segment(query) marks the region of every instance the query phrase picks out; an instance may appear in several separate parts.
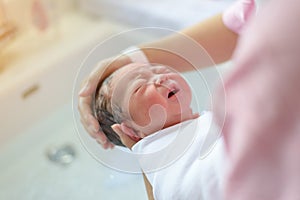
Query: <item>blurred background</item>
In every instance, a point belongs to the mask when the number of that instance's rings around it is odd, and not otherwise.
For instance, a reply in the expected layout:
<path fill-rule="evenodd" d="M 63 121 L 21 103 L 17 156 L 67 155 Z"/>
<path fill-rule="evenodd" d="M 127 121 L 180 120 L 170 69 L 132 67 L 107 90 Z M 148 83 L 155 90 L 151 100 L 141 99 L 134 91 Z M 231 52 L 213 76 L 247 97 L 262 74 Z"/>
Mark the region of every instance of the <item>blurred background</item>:
<path fill-rule="evenodd" d="M 120 41 L 104 43 L 110 38 L 122 32 L 143 27 L 159 27 L 176 31 L 200 21 L 225 9 L 234 0 L 125 0 L 121 1 L 117 0 L 0 0 L 0 164 L 0 199 L 10 200 L 15 199 L 106 199 L 147 199 L 142 178 L 139 174 L 133 174 L 121 172 L 104 165 L 90 155 L 81 143 L 74 127 L 72 104 L 72 99 L 78 92 L 74 86 L 96 65 L 97 61 L 109 56 L 115 55 L 128 46 L 155 39 L 167 33 L 165 32 L 137 32 Z M 83 62 L 86 69 L 77 81 L 76 75 Z M 98 45 L 91 59 L 85 60 L 90 53 Z M 91 139 L 90 143 L 97 143 Z M 83 129 L 78 130 L 85 134 Z"/>

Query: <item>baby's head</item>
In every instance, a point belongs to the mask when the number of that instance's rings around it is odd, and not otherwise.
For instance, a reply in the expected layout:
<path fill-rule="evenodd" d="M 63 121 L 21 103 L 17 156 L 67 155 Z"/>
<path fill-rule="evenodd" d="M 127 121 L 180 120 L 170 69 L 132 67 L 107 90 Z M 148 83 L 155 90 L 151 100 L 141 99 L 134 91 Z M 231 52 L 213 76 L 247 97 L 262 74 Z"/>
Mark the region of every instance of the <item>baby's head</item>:
<path fill-rule="evenodd" d="M 132 139 L 136 141 L 159 130 L 176 124 L 186 120 L 191 119 L 195 116 L 190 106 L 192 97 L 190 87 L 182 76 L 177 72 L 165 66 L 159 65 L 132 63 L 121 68 L 113 73 L 98 86 L 95 99 L 95 112 L 98 120 L 103 131 L 111 142 L 117 145 L 124 146 L 120 140 L 119 136 L 112 130 L 111 126 L 117 124 L 125 134 L 129 135 Z"/>

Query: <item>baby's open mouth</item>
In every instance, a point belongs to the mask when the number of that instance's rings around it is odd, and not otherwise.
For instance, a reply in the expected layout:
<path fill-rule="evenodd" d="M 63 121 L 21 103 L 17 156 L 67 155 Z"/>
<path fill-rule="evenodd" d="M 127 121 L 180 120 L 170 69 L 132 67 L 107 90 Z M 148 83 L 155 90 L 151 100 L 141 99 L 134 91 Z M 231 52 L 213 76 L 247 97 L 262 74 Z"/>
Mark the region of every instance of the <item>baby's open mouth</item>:
<path fill-rule="evenodd" d="M 170 98 L 176 94 L 179 90 L 180 89 L 175 89 L 171 91 L 168 93 L 168 98 Z"/>

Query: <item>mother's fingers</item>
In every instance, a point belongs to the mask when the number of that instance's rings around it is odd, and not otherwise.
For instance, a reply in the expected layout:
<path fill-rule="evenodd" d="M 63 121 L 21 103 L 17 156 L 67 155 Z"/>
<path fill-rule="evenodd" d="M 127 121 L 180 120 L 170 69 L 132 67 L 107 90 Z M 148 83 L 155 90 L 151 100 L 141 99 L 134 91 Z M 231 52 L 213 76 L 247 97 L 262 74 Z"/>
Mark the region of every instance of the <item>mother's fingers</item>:
<path fill-rule="evenodd" d="M 104 78 L 102 78 L 100 77 L 104 74 L 106 67 L 102 60 L 89 75 L 85 81 L 84 82 L 79 93 L 79 96 L 84 97 L 86 97 L 94 94 L 98 85 L 98 82 Z"/>
<path fill-rule="evenodd" d="M 89 75 L 86 81 L 81 88 L 82 88 L 80 92 L 79 91 L 79 95 L 83 97 L 91 95 L 95 93 L 97 87 L 99 82 L 102 81 L 109 75 L 118 69 L 130 63 L 131 63 L 131 61 L 129 57 L 125 55 L 116 55 L 118 56 L 111 57 L 104 60 L 98 63 L 94 69 Z"/>
<path fill-rule="evenodd" d="M 93 112 L 91 107 L 92 101 L 93 98 L 90 96 L 86 97 L 79 97 L 79 102 L 78 109 L 80 113 L 80 120 L 83 126 L 90 136 L 96 139 L 99 144 L 101 144 L 104 149 L 111 148 L 115 147 L 114 146 L 107 138 L 106 136 L 101 130 L 98 120 L 94 117 Z"/>
<path fill-rule="evenodd" d="M 112 148 L 114 145 L 108 140 L 106 136 L 101 130 L 98 120 L 94 117 L 92 107 L 93 99 L 97 89 L 99 81 L 103 81 L 107 76 L 123 66 L 130 63 L 131 61 L 128 56 L 123 55 L 119 55 L 114 57 L 108 58 L 99 62 L 92 72 L 88 75 L 87 79 L 82 83 L 81 89 L 79 93 L 79 98 L 78 109 L 80 113 L 82 123 L 87 132 L 94 138 L 98 141 L 97 142 L 103 146 L 103 148 Z"/>
<path fill-rule="evenodd" d="M 99 81 L 103 81 L 106 77 L 107 75 L 111 73 L 109 69 L 108 69 L 114 61 L 116 59 L 112 58 L 108 58 L 99 62 L 88 76 L 86 80 L 82 86 L 80 91 L 79 94 L 79 96 L 85 97 L 94 94 L 97 88 Z"/>
<path fill-rule="evenodd" d="M 78 102 L 78 109 L 80 113 L 80 115 L 84 126 L 85 125 L 87 127 L 94 127 L 95 131 L 98 131 L 99 127 L 99 124 L 94 122 L 97 119 L 94 119 L 93 112 L 91 107 L 92 103 L 92 99 L 94 99 L 90 96 L 86 97 L 79 97 Z M 89 120 L 93 119 L 92 120 L 92 121 Z"/>

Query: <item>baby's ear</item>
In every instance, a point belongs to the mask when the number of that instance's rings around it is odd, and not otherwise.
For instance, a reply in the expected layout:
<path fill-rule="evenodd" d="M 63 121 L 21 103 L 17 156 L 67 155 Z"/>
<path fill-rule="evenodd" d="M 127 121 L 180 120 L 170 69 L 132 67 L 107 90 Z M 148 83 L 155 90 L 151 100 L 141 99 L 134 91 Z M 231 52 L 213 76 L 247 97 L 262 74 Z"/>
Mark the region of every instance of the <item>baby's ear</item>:
<path fill-rule="evenodd" d="M 125 134 L 123 133 L 122 132 L 121 125 L 119 124 L 113 124 L 111 127 L 115 133 L 116 132 L 120 137 L 120 134 Z"/>
<path fill-rule="evenodd" d="M 139 141 L 141 138 L 137 136 L 137 135 L 132 128 L 128 127 L 123 121 L 120 125 L 122 132 L 129 136 L 129 137 L 135 141 Z"/>

